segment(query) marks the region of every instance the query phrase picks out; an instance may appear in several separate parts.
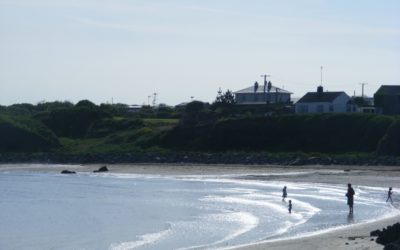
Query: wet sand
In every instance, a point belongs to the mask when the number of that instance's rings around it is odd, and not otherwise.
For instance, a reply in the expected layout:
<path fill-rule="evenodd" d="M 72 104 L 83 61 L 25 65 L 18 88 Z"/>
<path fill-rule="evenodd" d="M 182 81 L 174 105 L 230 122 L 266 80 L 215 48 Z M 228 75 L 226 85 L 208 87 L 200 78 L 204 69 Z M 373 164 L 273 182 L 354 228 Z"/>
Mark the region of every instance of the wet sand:
<path fill-rule="evenodd" d="M 400 193 L 400 166 L 339 166 L 335 165 L 329 166 L 264 166 L 232 165 L 172 165 L 164 164 L 160 165 L 150 164 L 123 164 L 119 165 L 107 165 L 110 171 L 114 173 L 149 174 L 160 175 L 207 175 L 264 181 L 277 181 L 298 182 L 344 184 L 351 183 L 355 186 L 360 185 L 368 186 L 385 187 L 393 186 L 394 190 L 394 198 Z M 382 228 L 400 221 L 400 216 L 390 218 L 368 223 L 351 225 L 346 227 L 299 238 L 278 240 L 246 246 L 238 247 L 236 249 L 249 250 L 270 249 L 274 250 L 293 249 L 305 250 L 312 249 L 383 249 L 383 246 L 375 243 L 375 237 L 370 237 L 369 233 L 374 230 Z M 91 172 L 98 169 L 101 165 L 97 164 L 91 165 L 57 165 L 35 164 L 1 164 L 0 171 L 31 171 L 48 172 L 50 171 L 59 172 L 64 169 L 72 170 L 78 172 Z"/>

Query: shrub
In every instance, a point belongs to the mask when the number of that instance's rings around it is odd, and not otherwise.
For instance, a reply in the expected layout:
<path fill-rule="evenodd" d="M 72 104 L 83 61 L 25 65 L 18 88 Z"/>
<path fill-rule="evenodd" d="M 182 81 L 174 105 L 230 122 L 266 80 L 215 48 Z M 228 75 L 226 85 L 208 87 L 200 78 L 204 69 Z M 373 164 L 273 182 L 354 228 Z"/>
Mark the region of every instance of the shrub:
<path fill-rule="evenodd" d="M 93 123 L 99 120 L 110 117 L 109 114 L 95 107 L 81 106 L 77 106 L 79 107 L 60 109 L 54 110 L 50 112 L 47 112 L 36 115 L 35 117 L 41 121 L 47 126 L 58 136 L 76 138 L 83 137 L 86 135 L 89 128 Z"/>
<path fill-rule="evenodd" d="M 133 130 L 144 126 L 144 123 L 142 119 L 129 119 L 123 118 L 119 119 L 113 118 L 109 118 L 105 119 L 99 120 L 94 121 L 88 130 L 87 135 L 87 137 L 101 137 L 106 136 L 119 131 L 129 130 Z"/>

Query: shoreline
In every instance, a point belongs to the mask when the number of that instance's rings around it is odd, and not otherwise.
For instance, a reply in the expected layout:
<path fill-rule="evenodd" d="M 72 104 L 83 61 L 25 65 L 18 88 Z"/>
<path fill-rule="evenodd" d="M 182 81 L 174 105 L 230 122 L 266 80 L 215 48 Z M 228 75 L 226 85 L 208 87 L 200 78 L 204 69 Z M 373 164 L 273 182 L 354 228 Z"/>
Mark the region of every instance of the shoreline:
<path fill-rule="evenodd" d="M 243 165 L 249 166 L 256 165 L 300 166 L 318 165 L 329 166 L 341 165 L 346 166 L 400 166 L 400 157 L 377 155 L 373 153 L 368 153 L 362 152 L 351 154 L 308 153 L 298 152 L 269 153 L 265 152 L 184 152 L 180 151 L 150 152 L 116 153 L 93 153 L 89 154 L 85 153 L 80 154 L 64 152 L 20 153 L 0 153 L 0 164 L 68 164 L 205 164 L 214 165 L 218 164 Z"/>
<path fill-rule="evenodd" d="M 373 221 L 359 223 L 327 229 L 287 238 L 283 238 L 271 240 L 267 240 L 263 242 L 229 248 L 227 249 L 244 250 L 254 250 L 269 249 L 276 250 L 297 249 L 301 250 L 312 249 L 337 249 L 341 250 L 356 249 L 381 249 L 385 246 L 375 243 L 376 236 L 370 236 L 370 232 L 377 229 L 381 229 L 400 221 L 400 211 L 396 214 Z"/>
<path fill-rule="evenodd" d="M 254 165 L 230 165 L 222 164 L 218 165 L 196 164 L 113 164 L 108 166 L 110 173 L 129 174 L 172 175 L 199 175 L 259 181 L 277 181 L 340 184 L 346 185 L 349 181 L 354 185 L 384 187 L 393 186 L 396 197 L 400 186 L 400 167 L 392 166 L 345 166 L 341 165 L 327 166 L 320 165 L 296 166 Z M 309 249 L 383 249 L 383 246 L 370 240 L 377 238 L 368 236 L 371 231 L 382 228 L 400 221 L 400 213 L 393 217 L 380 219 L 376 221 L 351 225 L 314 232 L 294 238 L 285 238 L 270 240 L 249 245 L 231 247 L 226 249 L 250 250 L 269 249 L 275 250 L 294 249 L 304 250 Z M 59 172 L 64 169 L 69 169 L 78 172 L 88 173 L 98 169 L 102 164 L 75 165 L 32 164 L 0 164 L 0 171 L 23 171 L 46 172 Z"/>

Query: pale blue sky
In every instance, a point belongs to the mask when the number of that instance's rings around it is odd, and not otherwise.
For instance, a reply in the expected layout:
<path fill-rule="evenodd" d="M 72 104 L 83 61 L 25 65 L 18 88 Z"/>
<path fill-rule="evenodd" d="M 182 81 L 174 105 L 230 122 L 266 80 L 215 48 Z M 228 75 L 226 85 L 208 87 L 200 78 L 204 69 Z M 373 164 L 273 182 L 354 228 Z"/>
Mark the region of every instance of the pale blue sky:
<path fill-rule="evenodd" d="M 262 82 L 261 74 L 270 74 L 272 83 L 293 92 L 296 98 L 307 92 L 315 90 L 320 81 L 320 65 L 324 66 L 324 89 L 332 91 L 345 90 L 349 95 L 362 93 L 360 82 L 366 82 L 365 93 L 371 96 L 381 84 L 400 84 L 400 0 L 190 0 L 0 0 L 0 104 L 7 105 L 12 103 L 63 100 L 77 101 L 81 99 L 89 99 L 97 103 L 110 101 L 137 104 L 147 103 L 147 96 L 157 91 L 160 102 L 173 105 L 190 99 L 190 95 L 201 101 L 213 101 L 219 88 L 237 90 L 250 86 L 256 81 Z"/>

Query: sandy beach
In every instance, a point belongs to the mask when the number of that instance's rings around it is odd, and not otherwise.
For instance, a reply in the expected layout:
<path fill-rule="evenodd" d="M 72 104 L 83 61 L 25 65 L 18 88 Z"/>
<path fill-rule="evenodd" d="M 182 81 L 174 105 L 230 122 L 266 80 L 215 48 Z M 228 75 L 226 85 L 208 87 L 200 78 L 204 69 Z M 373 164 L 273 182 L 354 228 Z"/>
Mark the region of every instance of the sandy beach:
<path fill-rule="evenodd" d="M 347 184 L 382 187 L 393 186 L 396 196 L 400 187 L 400 167 L 392 166 L 289 166 L 263 166 L 231 165 L 168 165 L 140 164 L 134 165 L 127 164 L 123 165 L 106 165 L 112 173 L 118 173 L 147 174 L 162 175 L 208 175 L 262 181 L 280 181 L 295 182 L 318 183 Z M 245 246 L 238 247 L 235 249 L 247 249 L 251 250 L 264 249 L 337 249 L 383 249 L 383 246 L 375 243 L 375 237 L 369 237 L 371 231 L 382 228 L 400 221 L 400 215 L 373 222 L 361 224 L 354 224 L 345 227 L 298 238 L 278 240 Z M 97 164 L 93 165 L 57 165 L 35 164 L 4 164 L 0 166 L 0 171 L 33 171 L 46 172 L 50 171 L 59 172 L 64 169 L 68 169 L 78 172 L 91 172 L 97 169 L 102 165 Z"/>

